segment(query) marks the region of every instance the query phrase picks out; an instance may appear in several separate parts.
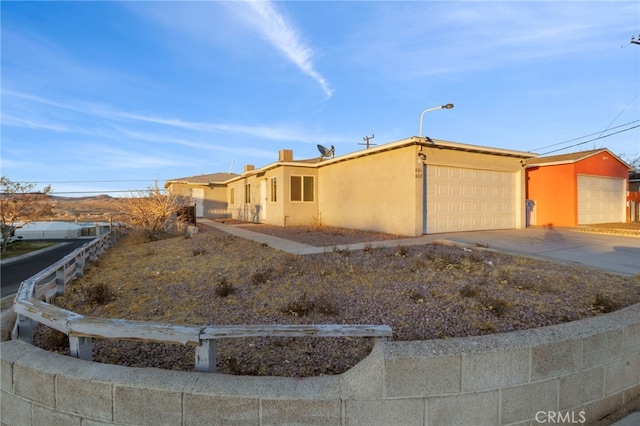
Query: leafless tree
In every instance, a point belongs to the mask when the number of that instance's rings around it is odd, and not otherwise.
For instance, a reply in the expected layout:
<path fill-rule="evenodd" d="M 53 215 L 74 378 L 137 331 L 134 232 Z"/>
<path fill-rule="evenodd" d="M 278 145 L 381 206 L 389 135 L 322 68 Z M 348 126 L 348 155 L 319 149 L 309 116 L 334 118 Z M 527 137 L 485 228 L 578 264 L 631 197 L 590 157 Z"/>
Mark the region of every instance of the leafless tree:
<path fill-rule="evenodd" d="M 16 229 L 51 213 L 51 204 L 49 199 L 49 195 L 52 189 L 50 184 L 39 191 L 35 190 L 37 185 L 34 183 L 27 183 L 15 182 L 3 175 L 0 179 L 0 196 L 2 244 L 1 251 L 5 251 L 10 237 Z"/>
<path fill-rule="evenodd" d="M 633 168 L 633 172 L 640 172 L 640 156 L 636 154 L 620 153 L 619 157 Z"/>
<path fill-rule="evenodd" d="M 136 193 L 132 193 L 130 197 L 122 198 L 120 202 L 122 211 L 125 217 L 125 222 L 134 227 L 142 230 L 151 241 L 156 240 L 164 233 L 170 232 L 176 221 L 176 213 L 185 206 L 184 202 L 176 195 L 162 191 L 156 182 L 154 186 L 149 187 L 146 191 L 141 191 Z"/>

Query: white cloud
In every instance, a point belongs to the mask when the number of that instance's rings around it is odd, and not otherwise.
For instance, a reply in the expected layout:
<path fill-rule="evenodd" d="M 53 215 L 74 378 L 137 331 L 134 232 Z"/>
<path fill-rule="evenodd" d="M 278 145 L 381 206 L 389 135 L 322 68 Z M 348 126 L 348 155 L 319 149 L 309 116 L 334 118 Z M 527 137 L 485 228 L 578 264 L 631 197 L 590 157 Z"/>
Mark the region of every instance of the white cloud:
<path fill-rule="evenodd" d="M 33 129 L 42 129 L 49 130 L 57 132 L 66 132 L 70 130 L 67 127 L 58 125 L 43 121 L 39 121 L 32 119 L 21 117 L 17 117 L 4 113 L 2 117 L 1 121 L 3 125 L 21 127 L 25 127 Z"/>
<path fill-rule="evenodd" d="M 637 13 L 637 6 L 629 2 L 616 2 L 614 7 L 608 2 L 592 2 L 588 8 L 579 2 L 484 2 L 416 2 L 397 4 L 380 4 L 375 22 L 370 21 L 351 36 L 353 43 L 350 50 L 354 59 L 364 64 L 373 60 L 383 68 L 388 64 L 394 64 L 388 72 L 413 77 L 423 77 L 427 75 L 462 73 L 466 74 L 545 61 L 564 61 L 573 56 L 588 54 L 592 56 L 611 56 L 628 37 L 616 41 L 609 38 L 611 27 L 623 28 L 630 14 Z M 406 67 L 398 67 L 397 64 L 411 64 Z"/>
<path fill-rule="evenodd" d="M 311 77 L 321 86 L 327 97 L 331 97 L 333 92 L 325 78 L 320 73 L 316 71 L 312 59 L 314 53 L 312 48 L 305 44 L 300 35 L 293 26 L 276 8 L 272 2 L 265 0 L 253 0 L 241 3 L 248 8 L 239 9 L 244 20 L 305 74 Z"/>
<path fill-rule="evenodd" d="M 294 126 L 282 125 L 267 126 L 263 125 L 252 126 L 230 123 L 217 123 L 190 121 L 184 120 L 180 118 L 164 117 L 118 110 L 105 105 L 72 100 L 60 101 L 55 101 L 41 96 L 8 90 L 3 90 L 2 95 L 7 96 L 29 102 L 33 104 L 39 104 L 58 109 L 65 110 L 113 121 L 124 121 L 153 124 L 197 132 L 212 133 L 219 133 L 242 136 L 249 136 L 268 140 L 301 142 L 307 139 L 305 131 Z M 2 116 L 2 124 L 38 127 L 45 127 L 46 123 L 39 123 L 23 117 L 9 117 L 10 121 L 5 122 L 6 117 Z M 83 134 L 90 134 L 75 126 L 71 132 Z M 65 127 L 57 124 L 55 130 L 64 131 Z M 23 110 L 35 110 L 34 105 L 30 108 L 22 107 Z M 11 103 L 5 101 L 5 107 Z M 94 134 L 95 130 L 90 133 Z"/>

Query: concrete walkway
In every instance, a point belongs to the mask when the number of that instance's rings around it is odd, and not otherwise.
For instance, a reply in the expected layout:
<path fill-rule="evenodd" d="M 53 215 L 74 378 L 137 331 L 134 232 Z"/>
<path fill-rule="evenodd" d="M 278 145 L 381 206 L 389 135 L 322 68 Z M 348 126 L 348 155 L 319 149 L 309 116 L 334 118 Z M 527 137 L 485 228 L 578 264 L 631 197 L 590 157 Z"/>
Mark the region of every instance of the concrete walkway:
<path fill-rule="evenodd" d="M 259 242 L 289 253 L 300 255 L 322 253 L 332 249 L 360 250 L 366 247 L 390 247 L 420 245 L 441 241 L 447 241 L 462 245 L 486 247 L 488 249 L 506 253 L 537 258 L 570 264 L 580 264 L 607 271 L 627 275 L 640 274 L 640 238 L 620 235 L 608 235 L 580 232 L 570 228 L 531 228 L 515 230 L 499 230 L 433 234 L 411 238 L 325 247 L 316 247 L 252 231 L 246 228 L 212 221 L 207 219 L 199 219 L 199 223 L 216 228 L 233 235 Z"/>

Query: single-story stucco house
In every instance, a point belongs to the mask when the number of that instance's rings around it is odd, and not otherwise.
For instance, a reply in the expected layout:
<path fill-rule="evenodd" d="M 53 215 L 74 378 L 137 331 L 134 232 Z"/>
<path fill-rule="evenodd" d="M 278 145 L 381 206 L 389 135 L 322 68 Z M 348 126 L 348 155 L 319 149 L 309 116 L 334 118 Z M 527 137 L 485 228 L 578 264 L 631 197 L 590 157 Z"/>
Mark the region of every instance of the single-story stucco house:
<path fill-rule="evenodd" d="M 203 174 L 195 176 L 173 179 L 166 181 L 165 188 L 172 193 L 187 199 L 195 206 L 195 211 L 196 217 L 207 217 L 211 218 L 220 217 L 225 217 L 227 214 L 227 190 L 225 182 L 230 179 L 239 175 L 231 173 L 214 173 L 212 174 Z"/>
<path fill-rule="evenodd" d="M 525 227 L 525 162 L 537 155 L 532 153 L 458 143 L 419 137 L 412 137 L 331 158 L 294 160 L 292 150 L 280 150 L 278 161 L 259 168 L 247 164 L 242 174 L 219 180 L 214 201 L 224 208 L 233 218 L 282 226 L 299 225 L 319 225 L 376 231 L 409 236 L 444 232 L 520 228 Z M 187 194 L 187 183 L 194 179 L 189 178 L 180 183 L 178 179 L 166 182 L 168 190 Z M 226 187 L 226 197 L 221 197 L 221 189 Z M 208 177 L 209 182 L 203 185 L 210 187 L 213 181 Z"/>
<path fill-rule="evenodd" d="M 527 198 L 534 203 L 534 225 L 557 226 L 573 226 L 600 223 L 608 223 L 625 222 L 627 214 L 627 196 L 630 166 L 606 148 L 535 158 L 526 162 L 527 186 Z"/>

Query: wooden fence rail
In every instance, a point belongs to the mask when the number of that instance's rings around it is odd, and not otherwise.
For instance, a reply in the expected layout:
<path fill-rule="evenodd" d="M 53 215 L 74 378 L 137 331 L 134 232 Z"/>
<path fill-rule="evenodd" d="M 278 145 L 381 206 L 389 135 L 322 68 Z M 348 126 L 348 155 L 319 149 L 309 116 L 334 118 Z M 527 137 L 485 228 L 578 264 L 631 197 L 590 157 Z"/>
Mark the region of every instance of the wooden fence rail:
<path fill-rule="evenodd" d="M 84 316 L 52 305 L 48 303 L 53 296 L 63 294 L 67 285 L 70 281 L 83 275 L 85 269 L 91 262 L 95 262 L 110 244 L 110 239 L 108 234 L 78 249 L 50 267 L 21 283 L 14 302 L 14 309 L 18 316 L 12 338 L 32 343 L 35 323 L 40 323 L 66 334 L 69 338 L 71 356 L 86 360 L 93 360 L 92 338 L 128 340 L 195 346 L 195 370 L 202 372 L 216 372 L 216 343 L 218 339 L 274 336 L 279 337 L 365 337 L 389 339 L 393 336 L 390 326 L 359 324 L 354 325 L 336 324 L 275 325 L 228 325 L 192 326 Z"/>

